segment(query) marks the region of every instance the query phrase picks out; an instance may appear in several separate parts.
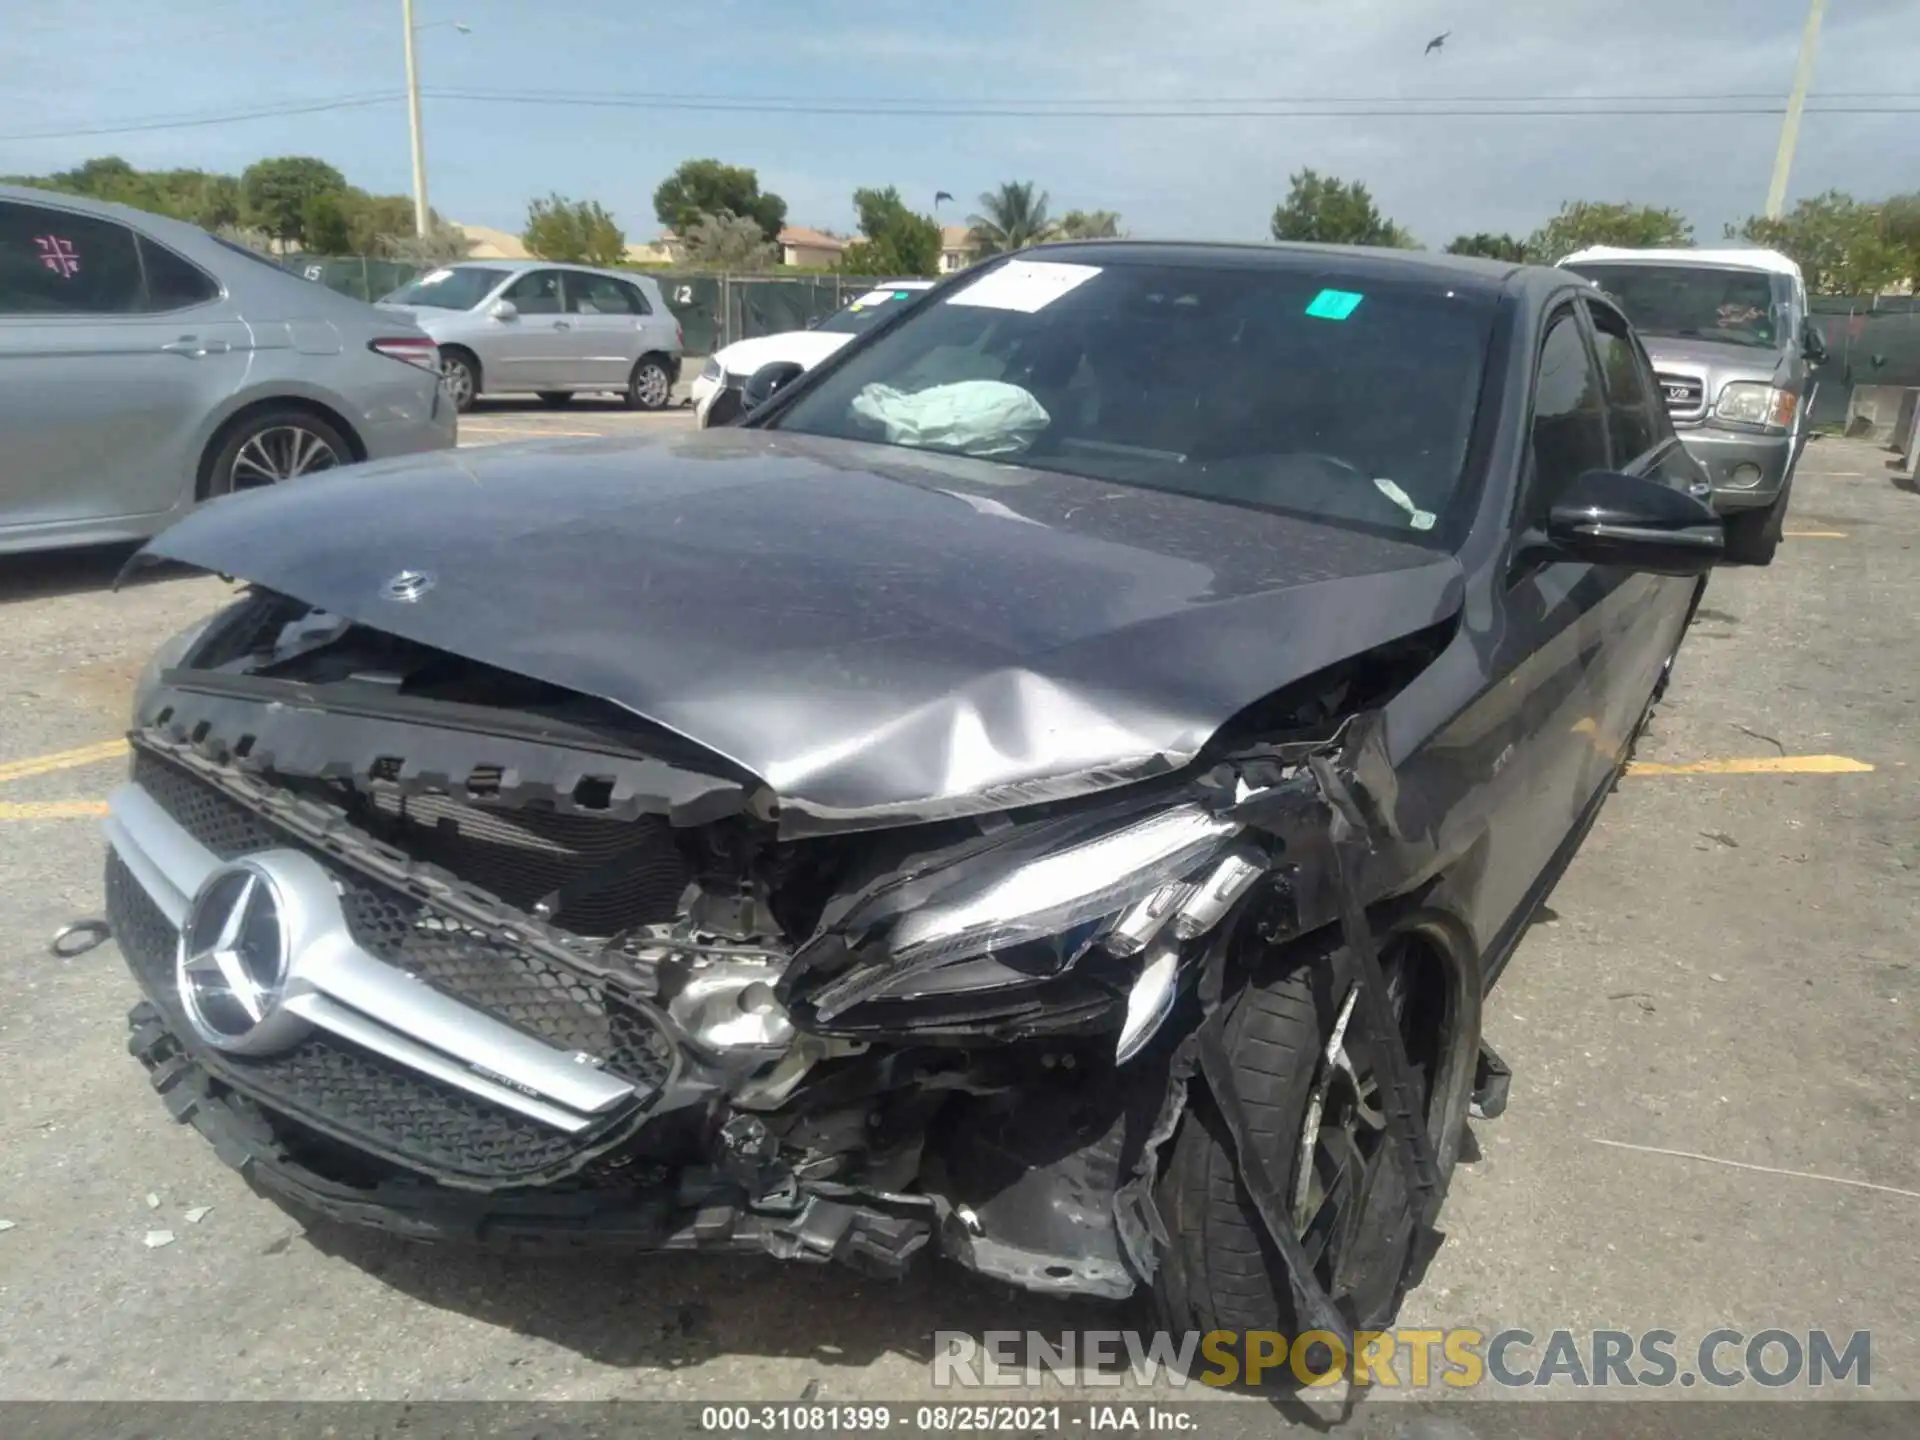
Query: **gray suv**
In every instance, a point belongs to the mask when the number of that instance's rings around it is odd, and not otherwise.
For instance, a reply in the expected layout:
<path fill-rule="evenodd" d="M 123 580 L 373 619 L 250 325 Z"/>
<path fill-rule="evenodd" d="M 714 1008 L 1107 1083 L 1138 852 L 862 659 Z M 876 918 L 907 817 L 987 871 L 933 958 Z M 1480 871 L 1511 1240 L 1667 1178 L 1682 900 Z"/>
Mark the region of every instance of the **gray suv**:
<path fill-rule="evenodd" d="M 621 393 L 633 409 L 658 410 L 668 405 L 683 354 L 683 333 L 654 280 L 640 275 L 541 261 L 488 261 L 455 264 L 427 273 L 383 299 L 379 307 L 408 314 L 439 344 L 446 392 L 461 410 L 483 393 L 533 392 L 549 405 L 564 405 L 581 392 Z"/>
<path fill-rule="evenodd" d="M 1614 298 L 1631 320 L 1651 358 L 1666 406 L 1682 442 L 1710 477 L 1713 507 L 1725 516 L 1726 555 L 1738 563 L 1769 564 L 1780 540 L 1794 468 L 1807 436 L 1812 402 L 1812 369 L 1826 357 L 1825 344 L 1809 321 L 1806 289 L 1798 265 L 1780 253 L 1761 249 L 1630 249 L 1595 246 L 1565 258 L 1560 264 L 1588 278 Z"/>
<path fill-rule="evenodd" d="M 287 273 L 270 261 L 188 224 L 119 205 L 0 185 L 0 553 L 145 539 L 203 499 L 355 462 L 446 448 L 455 443 L 456 415 L 438 391 L 434 346 L 411 322 Z"/>

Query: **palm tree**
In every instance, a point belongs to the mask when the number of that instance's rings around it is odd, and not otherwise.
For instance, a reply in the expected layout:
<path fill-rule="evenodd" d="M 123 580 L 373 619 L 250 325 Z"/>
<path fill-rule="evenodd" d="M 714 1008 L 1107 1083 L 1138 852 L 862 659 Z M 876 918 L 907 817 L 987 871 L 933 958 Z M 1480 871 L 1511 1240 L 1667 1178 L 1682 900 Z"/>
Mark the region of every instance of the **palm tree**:
<path fill-rule="evenodd" d="M 1120 235 L 1118 213 L 1100 209 L 1090 213 L 1074 210 L 1068 212 L 1058 224 L 1057 231 L 1061 238 L 1081 240 L 1116 238 Z"/>
<path fill-rule="evenodd" d="M 1037 191 L 1033 182 L 1004 182 L 996 192 L 983 193 L 979 198 L 982 213 L 970 216 L 970 237 L 976 257 L 982 259 L 1012 251 L 1046 240 L 1055 229 L 1047 214 L 1048 195 Z"/>

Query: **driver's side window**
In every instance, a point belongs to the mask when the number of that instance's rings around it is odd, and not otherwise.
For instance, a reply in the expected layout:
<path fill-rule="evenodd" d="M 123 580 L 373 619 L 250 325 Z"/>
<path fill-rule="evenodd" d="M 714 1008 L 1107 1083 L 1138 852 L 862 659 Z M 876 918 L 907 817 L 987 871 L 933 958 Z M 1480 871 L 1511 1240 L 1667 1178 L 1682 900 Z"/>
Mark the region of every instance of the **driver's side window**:
<path fill-rule="evenodd" d="M 1554 315 L 1542 346 L 1536 380 L 1532 429 L 1532 471 L 1526 494 L 1523 524 L 1539 524 L 1556 494 L 1571 480 L 1588 471 L 1610 469 L 1603 382 L 1573 308 L 1566 308 Z"/>
<path fill-rule="evenodd" d="M 560 274 L 556 271 L 535 271 L 525 275 L 506 290 L 502 298 L 512 302 L 521 315 L 561 314 Z"/>

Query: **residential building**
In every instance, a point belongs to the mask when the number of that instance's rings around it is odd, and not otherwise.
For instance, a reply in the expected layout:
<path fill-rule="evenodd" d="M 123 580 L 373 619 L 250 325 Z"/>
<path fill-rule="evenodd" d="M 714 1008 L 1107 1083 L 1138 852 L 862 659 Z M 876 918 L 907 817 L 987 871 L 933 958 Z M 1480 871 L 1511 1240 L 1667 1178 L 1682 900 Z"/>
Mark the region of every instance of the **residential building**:
<path fill-rule="evenodd" d="M 942 226 L 941 237 L 941 250 L 939 258 L 939 273 L 947 275 L 967 268 L 974 262 L 976 249 L 969 226 Z"/>
<path fill-rule="evenodd" d="M 806 227 L 788 226 L 780 231 L 777 240 L 782 252 L 781 263 L 787 266 L 810 269 L 833 269 L 839 262 L 847 242 L 828 233 Z"/>

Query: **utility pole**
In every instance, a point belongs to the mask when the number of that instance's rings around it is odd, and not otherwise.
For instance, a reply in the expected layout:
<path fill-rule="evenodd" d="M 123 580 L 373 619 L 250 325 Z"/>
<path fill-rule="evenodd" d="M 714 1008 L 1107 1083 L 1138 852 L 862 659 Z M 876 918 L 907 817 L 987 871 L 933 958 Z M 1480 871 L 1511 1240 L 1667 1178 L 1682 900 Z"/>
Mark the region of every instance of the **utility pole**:
<path fill-rule="evenodd" d="M 1765 210 L 1767 219 L 1779 219 L 1783 213 L 1788 180 L 1796 147 L 1802 115 L 1813 72 L 1819 29 L 1828 0 L 1811 0 L 1800 49 L 1794 83 L 1783 122 Z"/>
<path fill-rule="evenodd" d="M 420 95 L 415 54 L 416 37 L 413 0 L 402 0 L 406 75 L 411 136 L 414 206 L 417 236 L 425 238 L 429 230 L 429 211 L 423 142 Z M 1825 0 L 1815 0 L 1815 4 L 1823 4 Z"/>

